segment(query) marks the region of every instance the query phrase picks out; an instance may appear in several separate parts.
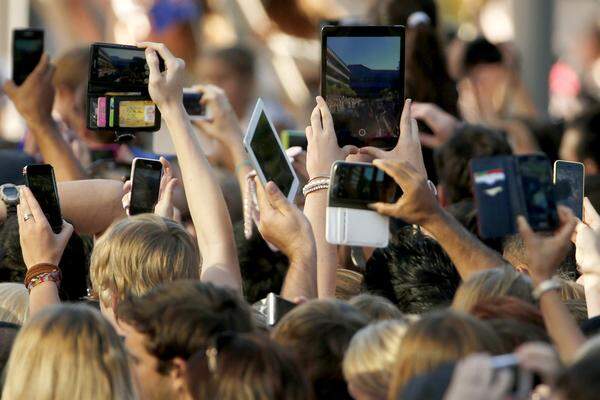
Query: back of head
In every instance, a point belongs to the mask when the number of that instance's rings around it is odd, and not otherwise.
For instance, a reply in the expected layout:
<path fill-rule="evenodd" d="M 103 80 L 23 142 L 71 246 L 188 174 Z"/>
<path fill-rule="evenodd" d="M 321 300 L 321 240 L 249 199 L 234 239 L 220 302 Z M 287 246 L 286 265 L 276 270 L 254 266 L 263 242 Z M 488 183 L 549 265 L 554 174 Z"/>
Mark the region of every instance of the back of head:
<path fill-rule="evenodd" d="M 435 155 L 436 170 L 438 174 L 440 183 L 444 188 L 446 196 L 446 202 L 450 204 L 473 198 L 469 164 L 472 158 L 489 156 L 508 155 L 512 153 L 510 145 L 500 132 L 483 126 L 466 124 L 457 129 L 453 137 L 438 149 Z"/>
<path fill-rule="evenodd" d="M 5 322 L 13 323 L 21 326 L 27 319 L 28 315 L 29 297 L 29 292 L 22 283 L 12 283 L 4 282 L 0 284 L 0 321 Z"/>
<path fill-rule="evenodd" d="M 442 306 L 447 306 L 451 301 L 460 282 L 460 277 L 450 259 L 436 241 L 423 235 L 420 231 L 410 226 L 406 226 L 397 231 L 387 248 L 376 250 L 368 261 L 365 272 L 365 288 L 368 292 L 385 297 L 397 305 L 401 312 L 412 314 L 420 314 Z"/>
<path fill-rule="evenodd" d="M 151 214 L 143 214 L 114 222 L 95 244 L 91 258 L 90 275 L 93 288 L 105 306 L 111 306 L 114 300 L 121 301 L 128 294 L 140 296 L 162 283 L 179 279 L 199 279 L 200 259 L 196 243 L 179 223 Z"/>
<path fill-rule="evenodd" d="M 464 313 L 448 310 L 425 314 L 420 320 L 409 326 L 402 340 L 401 347 L 394 370 L 390 392 L 390 398 L 395 399 L 406 383 L 418 375 L 432 370 L 444 363 L 458 360 L 472 353 L 485 352 L 493 354 L 501 354 L 504 348 L 501 340 L 487 323 Z"/>
<path fill-rule="evenodd" d="M 374 398 L 385 398 L 388 391 L 391 378 L 391 371 L 395 364 L 402 340 L 407 328 L 407 323 L 396 320 L 386 320 L 369 325 L 358 331 L 352 339 L 346 352 L 343 363 L 343 373 L 353 397 L 357 398 L 353 391 L 370 394 Z"/>
<path fill-rule="evenodd" d="M 491 43 L 484 38 L 480 37 L 468 43 L 464 51 L 463 62 L 463 71 L 466 75 L 474 68 L 483 64 L 492 64 L 501 63 L 503 59 L 502 54 L 497 46 Z"/>
<path fill-rule="evenodd" d="M 87 274 L 89 258 L 89 250 L 81 236 L 74 233 L 69 240 L 59 264 L 59 267 L 62 273 L 62 278 L 59 293 L 61 299 L 75 301 L 87 295 Z M 25 278 L 26 268 L 22 255 L 20 243 L 18 223 L 16 214 L 10 214 L 0 226 L 0 282 L 23 282 Z"/>
<path fill-rule="evenodd" d="M 556 399 L 567 400 L 596 400 L 600 391 L 600 379 L 597 378 L 600 376 L 600 351 L 595 349 L 564 370 L 558 378 L 555 385 L 555 392 L 561 396 Z"/>
<path fill-rule="evenodd" d="M 361 294 L 350 299 L 349 303 L 364 314 L 370 322 L 373 322 L 383 320 L 403 320 L 404 316 L 396 306 L 389 300 L 383 297 L 369 294 Z"/>
<path fill-rule="evenodd" d="M 215 50 L 207 54 L 208 57 L 217 59 L 228 65 L 235 73 L 238 77 L 238 79 L 251 81 L 254 80 L 255 70 L 255 62 L 254 55 L 250 49 L 242 46 L 235 46 L 231 47 Z"/>
<path fill-rule="evenodd" d="M 279 343 L 295 352 L 302 368 L 306 373 L 310 381 L 317 399 L 350 399 L 342 373 L 342 362 L 344 354 L 353 335 L 360 329 L 366 325 L 367 321 L 360 312 L 348 304 L 337 300 L 314 300 L 297 307 L 283 317 L 272 333 L 273 338 Z"/>
<path fill-rule="evenodd" d="M 90 53 L 88 47 L 77 47 L 63 54 L 54 61 L 55 70 L 54 72 L 52 81 L 55 87 L 64 86 L 75 92 L 78 88 L 87 83 L 88 78 Z"/>
<path fill-rule="evenodd" d="M 178 357 L 186 360 L 208 343 L 213 336 L 223 332 L 250 332 L 254 330 L 251 309 L 239 295 L 231 290 L 197 281 L 182 281 L 160 284 L 141 297 L 131 296 L 120 303 L 117 309 L 118 320 L 126 323 L 147 337 L 146 349 L 159 360 L 158 371 L 163 374 L 169 370 L 174 358 Z"/>
<path fill-rule="evenodd" d="M 280 399 L 303 400 L 312 398 L 309 385 L 300 367 L 291 354 L 266 336 L 259 334 L 238 334 L 228 333 L 216 337 L 204 350 L 198 352 L 189 359 L 186 369 L 188 388 L 194 399 L 247 400 L 276 400 Z"/>
<path fill-rule="evenodd" d="M 110 324 L 96 311 L 84 305 L 61 305 L 46 309 L 34 317 L 22 328 L 17 336 L 7 367 L 5 383 L 2 395 L 2 399 L 60 399 L 64 398 L 83 399 L 101 398 L 106 399 L 135 399 L 126 352 L 120 339 Z"/>
<path fill-rule="evenodd" d="M 532 294 L 533 288 L 529 277 L 516 271 L 511 266 L 504 266 L 481 271 L 474 274 L 461 284 L 457 291 L 452 304 L 453 309 L 470 313 L 475 305 L 485 299 L 493 298 L 501 296 L 512 296 L 520 299 L 530 304 L 535 304 Z"/>

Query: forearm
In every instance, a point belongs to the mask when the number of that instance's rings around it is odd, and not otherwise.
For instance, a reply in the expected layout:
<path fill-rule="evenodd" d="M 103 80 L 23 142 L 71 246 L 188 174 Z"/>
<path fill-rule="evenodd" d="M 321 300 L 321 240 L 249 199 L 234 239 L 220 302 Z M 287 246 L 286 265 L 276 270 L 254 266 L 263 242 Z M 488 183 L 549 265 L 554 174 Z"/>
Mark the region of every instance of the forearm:
<path fill-rule="evenodd" d="M 235 244 L 234 245 L 232 224 L 226 206 L 224 198 L 218 183 L 212 173 L 211 168 L 201 149 L 200 144 L 186 115 L 182 105 L 178 104 L 164 111 L 163 115 L 172 137 L 181 170 L 183 182 L 192 219 L 196 229 L 199 247 L 203 261 L 201 279 L 241 289 L 241 277 Z M 215 271 L 210 270 L 214 267 Z"/>
<path fill-rule="evenodd" d="M 64 219 L 71 223 L 79 234 L 83 234 L 98 235 L 104 231 L 116 220 L 126 216 L 121 203 L 122 193 L 122 183 L 114 180 L 101 180 L 86 180 L 67 182 L 58 182 L 58 187 L 61 210 Z"/>
<path fill-rule="evenodd" d="M 51 281 L 43 282 L 35 286 L 29 293 L 29 320 L 31 318 L 43 309 L 49 306 L 60 304 L 60 300 L 57 287 L 55 283 Z"/>
<path fill-rule="evenodd" d="M 580 347 L 586 340 L 577 324 L 567 308 L 563 303 L 557 290 L 552 290 L 543 294 L 539 304 L 548 333 L 555 344 L 562 360 L 566 363 L 571 362 Z"/>
<path fill-rule="evenodd" d="M 600 315 L 600 276 L 596 274 L 584 274 L 584 283 L 585 297 L 587 306 L 588 314 L 588 318 L 592 318 Z"/>
<path fill-rule="evenodd" d="M 312 232 L 309 230 L 306 241 L 306 246 L 301 254 L 295 257 L 290 257 L 290 263 L 281 292 L 281 296 L 291 301 L 299 297 L 306 297 L 307 299 L 316 298 L 318 294 L 317 285 L 317 251 Z"/>
<path fill-rule="evenodd" d="M 39 148 L 39 150 L 45 162 L 53 166 L 58 181 L 68 181 L 85 179 L 86 175 L 84 170 L 68 143 L 65 141 L 60 133 L 56 124 L 53 120 L 42 123 L 29 125 L 31 131 Z"/>
<path fill-rule="evenodd" d="M 432 234 L 451 259 L 460 275 L 463 281 L 468 279 L 470 275 L 479 271 L 496 267 L 501 266 L 504 262 L 499 254 L 486 246 L 477 238 L 461 225 L 458 221 L 445 211 L 440 208 L 422 227 Z"/>
<path fill-rule="evenodd" d="M 337 257 L 336 246 L 329 244 L 326 240 L 326 221 L 327 191 L 321 190 L 312 193 L 307 196 L 305 201 L 304 212 L 311 225 L 314 235 L 316 245 L 317 261 L 317 285 L 319 298 L 331 298 L 335 296 L 336 282 Z"/>
<path fill-rule="evenodd" d="M 234 173 L 238 182 L 241 193 L 243 199 L 247 191 L 247 176 L 253 169 L 249 161 L 247 152 L 245 150 L 242 143 L 240 142 L 228 146 L 231 163 L 232 165 L 231 172 Z"/>

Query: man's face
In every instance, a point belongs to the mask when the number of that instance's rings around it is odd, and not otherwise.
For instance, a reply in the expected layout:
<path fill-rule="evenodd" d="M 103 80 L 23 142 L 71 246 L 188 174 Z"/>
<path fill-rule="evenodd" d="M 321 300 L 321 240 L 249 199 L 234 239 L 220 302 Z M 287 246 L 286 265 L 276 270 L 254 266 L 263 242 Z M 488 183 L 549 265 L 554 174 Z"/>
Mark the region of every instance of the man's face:
<path fill-rule="evenodd" d="M 584 161 L 578 159 L 576 150 L 580 139 L 579 133 L 574 129 L 567 129 L 564 134 L 561 143 L 559 150 L 559 155 L 560 159 L 569 161 L 580 162 Z"/>
<path fill-rule="evenodd" d="M 145 346 L 146 336 L 136 331 L 134 327 L 123 322 L 120 322 L 120 326 L 125 337 L 125 345 L 131 360 L 132 375 L 139 395 L 140 400 L 150 400 L 169 399 L 176 398 L 169 375 L 163 375 L 158 372 L 158 359 L 148 352 Z"/>

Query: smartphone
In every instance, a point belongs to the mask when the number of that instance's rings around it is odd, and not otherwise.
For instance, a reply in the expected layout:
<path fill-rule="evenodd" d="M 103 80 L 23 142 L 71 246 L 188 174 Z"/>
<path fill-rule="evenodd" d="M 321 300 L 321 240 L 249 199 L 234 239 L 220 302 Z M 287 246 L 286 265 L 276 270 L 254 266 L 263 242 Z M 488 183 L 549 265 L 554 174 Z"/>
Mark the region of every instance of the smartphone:
<path fill-rule="evenodd" d="M 296 307 L 296 304 L 284 299 L 278 295 L 274 293 L 269 293 L 266 298 L 266 309 L 267 325 L 271 327 L 275 326 L 281 319 L 285 315 L 295 307 Z"/>
<path fill-rule="evenodd" d="M 198 93 L 194 92 L 189 89 L 184 89 L 183 96 L 183 104 L 186 111 L 191 120 L 202 119 L 206 118 L 206 111 L 204 106 L 199 102 L 202 98 L 202 93 Z"/>
<path fill-rule="evenodd" d="M 534 374 L 530 371 L 520 368 L 518 357 L 514 354 L 503 354 L 505 355 L 494 356 L 491 360 L 493 369 L 497 371 L 504 370 L 509 370 L 512 376 L 512 380 L 513 384 L 509 394 L 514 399 L 524 399 L 529 398 L 529 396 L 534 387 L 535 380 L 534 378 Z"/>
<path fill-rule="evenodd" d="M 156 160 L 141 158 L 135 158 L 132 163 L 131 178 L 132 185 L 129 212 L 130 216 L 144 213 L 153 213 L 159 196 L 160 183 L 162 175 L 162 164 Z"/>
<path fill-rule="evenodd" d="M 393 203 L 401 196 L 402 192 L 400 188 L 393 179 L 383 171 L 371 164 L 362 163 L 336 162 L 332 169 L 332 176 L 329 200 L 329 207 L 336 207 L 370 210 L 368 204 L 379 202 Z"/>
<path fill-rule="evenodd" d="M 35 68 L 39 62 L 44 50 L 44 31 L 37 29 L 18 29 L 13 31 L 13 80 L 16 85 L 21 85 Z"/>
<path fill-rule="evenodd" d="M 550 162 L 546 156 L 540 155 L 525 155 L 516 158 L 519 173 L 521 178 L 522 194 L 527 214 L 528 221 L 534 231 L 551 231 L 557 228 L 559 223 L 556 205 L 554 189 L 552 182 L 552 170 Z"/>
<path fill-rule="evenodd" d="M 149 68 L 145 56 L 145 49 L 133 46 L 103 43 L 96 43 L 91 45 L 90 54 L 90 81 L 97 85 L 103 85 L 111 90 L 115 88 L 131 89 L 135 91 L 137 89 L 147 87 L 149 79 Z M 159 67 L 160 71 L 164 71 L 164 61 L 159 55 Z"/>
<path fill-rule="evenodd" d="M 557 160 L 554 164 L 553 183 L 554 181 L 557 204 L 569 207 L 578 219 L 583 219 L 583 201 L 585 194 L 584 182 L 585 180 L 585 169 L 584 164 L 577 162 L 573 162 L 562 160 Z"/>
<path fill-rule="evenodd" d="M 24 167 L 24 176 L 26 185 L 31 191 L 38 202 L 48 221 L 54 233 L 61 233 L 63 222 L 61 212 L 57 187 L 53 167 L 48 164 L 35 164 Z"/>

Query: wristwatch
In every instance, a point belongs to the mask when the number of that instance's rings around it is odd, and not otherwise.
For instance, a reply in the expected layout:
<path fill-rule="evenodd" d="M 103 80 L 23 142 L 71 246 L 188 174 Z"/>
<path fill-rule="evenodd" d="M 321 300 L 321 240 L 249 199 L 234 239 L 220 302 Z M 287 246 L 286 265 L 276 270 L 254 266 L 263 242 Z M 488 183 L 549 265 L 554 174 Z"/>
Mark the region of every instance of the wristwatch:
<path fill-rule="evenodd" d="M 16 207 L 19 203 L 19 191 L 16 185 L 9 183 L 0 185 L 0 199 L 5 203 L 7 210 L 7 214 L 16 212 Z"/>

